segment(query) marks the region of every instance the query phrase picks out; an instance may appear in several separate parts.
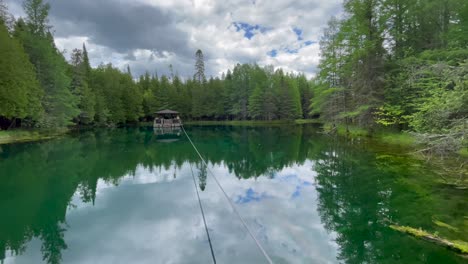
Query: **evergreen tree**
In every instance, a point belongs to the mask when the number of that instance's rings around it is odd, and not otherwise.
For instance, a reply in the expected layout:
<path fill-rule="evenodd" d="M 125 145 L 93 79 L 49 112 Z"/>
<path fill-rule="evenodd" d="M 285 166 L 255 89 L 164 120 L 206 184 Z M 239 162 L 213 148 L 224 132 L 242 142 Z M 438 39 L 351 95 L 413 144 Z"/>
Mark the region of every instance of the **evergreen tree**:
<path fill-rule="evenodd" d="M 92 72 L 92 68 L 91 67 L 89 58 L 87 50 L 85 43 L 83 43 L 83 63 L 85 79 L 85 80 L 91 88 L 92 87 L 91 80 L 92 80 L 91 76 Z"/>
<path fill-rule="evenodd" d="M 195 73 L 193 78 L 195 82 L 191 84 L 192 88 L 191 87 L 192 97 L 192 116 L 196 118 L 200 118 L 206 115 L 206 105 L 205 100 L 206 92 L 205 94 L 206 82 L 204 59 L 203 53 L 199 48 L 195 55 Z"/>
<path fill-rule="evenodd" d="M 15 39 L 11 38 L 4 24 L 0 21 L 0 56 L 0 128 L 4 129 L 8 128 L 15 119 L 21 119 L 28 118 L 36 122 L 42 115 L 43 109 L 40 103 L 43 93 L 36 78 L 36 74 L 34 70 L 34 66 L 29 62 L 28 57 L 20 44 Z"/>
<path fill-rule="evenodd" d="M 71 79 L 68 77 L 67 72 L 68 65 L 62 54 L 58 51 L 54 44 L 53 37 L 49 31 L 50 27 L 47 24 L 47 17 L 50 6 L 41 0 L 28 0 L 24 2 L 24 8 L 27 15 L 25 24 L 22 20 L 18 21 L 15 29 L 14 36 L 18 38 L 23 46 L 36 70 L 36 74 L 39 80 L 41 86 L 45 93 L 45 97 L 42 103 L 45 110 L 45 114 L 39 123 L 40 126 L 49 127 L 64 127 L 71 124 L 72 119 L 79 114 L 79 110 L 77 106 L 78 102 L 77 98 L 71 93 L 70 88 Z"/>
<path fill-rule="evenodd" d="M 174 109 L 178 111 L 184 116 L 188 116 L 191 112 L 191 99 L 190 92 L 186 84 L 185 85 L 177 74 L 173 77 L 173 82 L 172 82 L 174 93 L 173 92 L 174 98 Z"/>
<path fill-rule="evenodd" d="M 206 79 L 205 74 L 204 58 L 203 53 L 199 48 L 196 52 L 195 57 L 196 55 L 195 69 L 194 80 L 195 80 L 199 83 L 204 83 Z"/>
<path fill-rule="evenodd" d="M 143 96 L 140 89 L 138 85 L 135 84 L 132 78 L 129 66 L 126 74 L 121 75 L 121 79 L 120 84 L 123 90 L 122 93 L 122 102 L 124 102 L 123 106 L 125 110 L 125 122 L 134 122 L 138 121 L 140 117 L 144 114 L 142 105 L 143 101 Z"/>
<path fill-rule="evenodd" d="M 302 118 L 309 118 L 309 111 L 310 101 L 312 98 L 312 90 L 308 81 L 304 74 L 298 76 L 296 80 L 300 95 L 301 110 L 302 114 Z"/>
<path fill-rule="evenodd" d="M 70 87 L 73 94 L 78 97 L 79 101 L 78 106 L 80 110 L 80 113 L 77 119 L 77 123 L 88 124 L 94 121 L 95 111 L 95 96 L 89 85 L 89 65 L 89 61 L 86 62 L 84 52 L 78 49 L 74 49 L 72 53 L 71 58 L 71 74 L 72 78 L 71 87 Z"/>
<path fill-rule="evenodd" d="M 248 105 L 249 97 L 251 92 L 254 88 L 251 82 L 251 66 L 247 64 L 242 64 L 244 65 L 237 64 L 234 69 L 231 77 L 228 81 L 232 82 L 228 91 L 229 103 L 230 106 L 229 113 L 239 119 L 243 120 L 247 119 L 248 115 Z"/>
<path fill-rule="evenodd" d="M 261 86 L 257 84 L 256 87 L 253 92 L 249 99 L 249 116 L 250 116 L 254 119 L 264 119 L 265 117 L 264 109 L 263 105 L 264 101 L 264 90 Z"/>
<path fill-rule="evenodd" d="M 277 93 L 277 103 L 278 109 L 277 116 L 281 119 L 293 119 L 300 118 L 302 115 L 300 101 L 300 97 L 299 92 L 297 86 L 292 78 L 288 78 L 289 76 L 284 75 L 283 70 L 279 70 L 275 72 L 275 85 Z"/>

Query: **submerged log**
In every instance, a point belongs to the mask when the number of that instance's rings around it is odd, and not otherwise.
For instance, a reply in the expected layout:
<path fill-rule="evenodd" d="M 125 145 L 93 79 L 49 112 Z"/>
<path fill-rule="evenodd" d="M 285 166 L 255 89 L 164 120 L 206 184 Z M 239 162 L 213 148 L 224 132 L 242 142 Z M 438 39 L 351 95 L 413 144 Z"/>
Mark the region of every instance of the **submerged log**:
<path fill-rule="evenodd" d="M 437 244 L 457 253 L 464 258 L 468 258 L 468 243 L 463 241 L 450 241 L 444 238 L 442 238 L 434 234 L 431 234 L 426 231 L 406 226 L 402 226 L 391 224 L 389 227 L 394 230 L 428 241 Z"/>

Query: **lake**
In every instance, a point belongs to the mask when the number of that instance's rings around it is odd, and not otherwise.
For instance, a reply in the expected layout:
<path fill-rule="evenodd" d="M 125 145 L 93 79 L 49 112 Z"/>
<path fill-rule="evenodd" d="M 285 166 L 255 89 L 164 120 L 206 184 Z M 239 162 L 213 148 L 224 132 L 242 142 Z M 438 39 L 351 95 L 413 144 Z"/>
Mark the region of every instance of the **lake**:
<path fill-rule="evenodd" d="M 155 135 L 152 128 L 127 128 L 86 131 L 48 141 L 0 146 L 0 259 L 5 263 L 213 263 L 192 176 L 195 176 L 217 263 L 267 263 L 209 172 L 213 172 L 252 232 L 275 263 L 467 263 L 464 259 L 443 248 L 394 231 L 388 227 L 389 221 L 437 233 L 446 238 L 465 240 L 468 236 L 468 202 L 466 190 L 457 190 L 446 184 L 423 162 L 406 155 L 407 150 L 377 144 L 368 140 L 348 140 L 321 134 L 317 128 L 309 125 L 267 127 L 187 126 L 186 130 L 208 163 L 208 169 L 204 166 L 183 133 L 179 137 Z M 435 220 L 450 224 L 450 228 L 435 224 Z"/>

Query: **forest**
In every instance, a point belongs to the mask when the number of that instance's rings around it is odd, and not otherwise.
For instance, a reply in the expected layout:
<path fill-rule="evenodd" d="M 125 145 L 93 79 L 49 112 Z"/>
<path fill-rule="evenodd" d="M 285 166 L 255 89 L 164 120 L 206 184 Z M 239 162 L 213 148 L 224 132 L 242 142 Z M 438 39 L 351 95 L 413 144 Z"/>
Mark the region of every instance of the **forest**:
<path fill-rule="evenodd" d="M 1 42 L 8 44 L 1 47 L 1 68 L 0 121 L 2 129 L 18 127 L 33 127 L 52 128 L 79 125 L 94 125 L 98 126 L 119 125 L 151 119 L 156 111 L 167 108 L 178 110 L 184 118 L 209 120 L 238 119 L 293 119 L 307 117 L 311 93 L 310 84 L 304 75 L 285 73 L 280 69 L 276 70 L 271 66 L 263 68 L 254 64 L 239 64 L 220 78 L 206 78 L 204 71 L 203 51 L 197 50 L 194 59 L 194 78 L 182 78 L 176 75 L 167 76 L 147 73 L 134 80 L 130 67 L 123 71 L 109 64 L 102 64 L 96 68 L 91 67 L 86 48 L 73 50 L 68 61 L 56 47 L 47 18 L 50 6 L 39 0 L 28 0 L 23 4 L 27 18 L 11 19 L 4 10 L 0 31 Z"/>
<path fill-rule="evenodd" d="M 311 102 L 311 113 L 319 114 L 322 119 L 331 124 L 349 127 L 353 125 L 373 129 L 388 127 L 398 131 L 406 130 L 418 133 L 428 148 L 437 152 L 455 151 L 467 146 L 466 135 L 468 128 L 468 2 L 463 0 L 426 0 L 414 1 L 392 0 L 349 0 L 344 2 L 345 15 L 341 18 L 331 18 L 320 41 L 321 55 L 320 70 L 313 84 L 313 98 Z"/>
<path fill-rule="evenodd" d="M 23 4 L 26 17 L 16 18 L 9 14 L 6 5 L 0 0 L 0 104 L 0 129 L 5 130 L 16 128 L 37 128 L 50 129 L 80 126 L 112 126 L 151 120 L 155 111 L 167 108 L 179 111 L 185 120 L 275 120 L 318 119 L 332 130 L 338 127 L 362 127 L 371 131 L 387 128 L 398 131 L 411 131 L 424 135 L 427 142 L 444 141 L 444 149 L 459 150 L 466 141 L 468 114 L 468 2 L 463 0 L 424 0 L 414 1 L 392 0 L 344 0 L 343 5 L 344 13 L 338 18 L 331 18 L 320 40 L 320 61 L 316 77 L 308 80 L 304 74 L 288 73 L 273 67 L 254 64 L 238 64 L 219 77 L 206 77 L 203 53 L 200 49 L 194 55 L 194 76 L 187 78 L 172 74 L 158 76 L 156 68 L 139 77 L 133 76 L 130 68 L 119 69 L 110 64 L 102 64 L 96 68 L 91 67 L 86 46 L 73 50 L 68 59 L 55 45 L 52 27 L 49 23 L 48 14 L 51 6 L 42 0 L 26 0 Z"/>

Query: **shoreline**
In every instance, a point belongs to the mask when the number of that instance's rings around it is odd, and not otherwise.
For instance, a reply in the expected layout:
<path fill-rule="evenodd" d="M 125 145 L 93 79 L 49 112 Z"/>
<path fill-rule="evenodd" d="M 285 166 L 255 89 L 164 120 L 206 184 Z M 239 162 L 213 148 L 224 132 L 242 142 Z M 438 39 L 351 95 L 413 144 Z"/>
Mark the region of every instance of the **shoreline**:
<path fill-rule="evenodd" d="M 370 139 L 386 144 L 398 146 L 408 148 L 416 148 L 415 152 L 420 152 L 424 147 L 426 145 L 418 140 L 418 134 L 404 131 L 393 131 L 389 129 L 382 129 L 372 132 L 366 129 L 360 127 L 354 126 L 349 126 L 347 132 L 345 126 L 341 125 L 337 126 L 334 130 L 329 124 L 323 124 L 323 131 L 326 133 L 332 134 L 334 133 L 338 135 L 350 138 L 366 138 Z M 468 158 L 468 147 L 462 147 L 461 149 L 455 152 L 448 153 L 449 155 L 458 156 L 464 158 Z"/>

